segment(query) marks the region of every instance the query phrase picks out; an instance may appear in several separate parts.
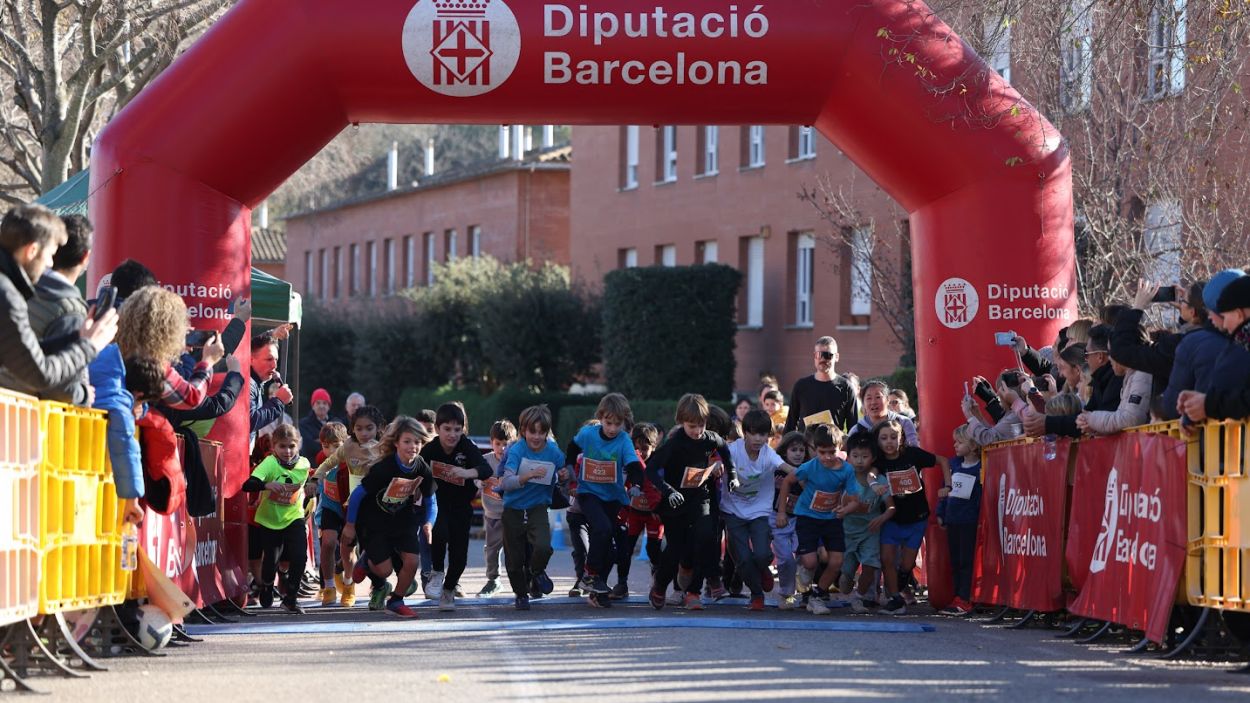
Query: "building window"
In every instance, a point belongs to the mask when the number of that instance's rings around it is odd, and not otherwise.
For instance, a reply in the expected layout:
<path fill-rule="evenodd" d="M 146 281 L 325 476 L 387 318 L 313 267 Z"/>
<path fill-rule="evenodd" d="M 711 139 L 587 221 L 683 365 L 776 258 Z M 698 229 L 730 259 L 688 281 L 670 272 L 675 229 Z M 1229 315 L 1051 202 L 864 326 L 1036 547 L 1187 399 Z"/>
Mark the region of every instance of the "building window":
<path fill-rule="evenodd" d="M 718 155 L 719 131 L 718 126 L 705 126 L 698 131 L 698 138 L 697 151 L 700 156 L 698 163 L 700 176 L 710 176 L 718 174 L 719 159 Z"/>
<path fill-rule="evenodd" d="M 620 269 L 637 267 L 637 248 L 623 248 L 618 250 L 618 256 L 617 267 Z"/>
<path fill-rule="evenodd" d="M 1182 214 L 1179 200 L 1165 199 L 1149 203 L 1146 208 L 1143 238 L 1143 246 L 1150 259 L 1146 266 L 1148 280 L 1163 283 L 1179 283 L 1181 274 Z"/>
<path fill-rule="evenodd" d="M 668 183 L 677 181 L 677 126 L 663 126 L 657 138 L 657 166 L 656 181 L 660 183 Z"/>
<path fill-rule="evenodd" d="M 1093 57 L 1092 53 L 1093 31 L 1092 5 L 1089 0 L 1071 0 L 1061 33 L 1060 64 L 1060 101 L 1064 112 L 1068 114 L 1080 113 L 1089 106 L 1092 90 Z"/>
<path fill-rule="evenodd" d="M 414 237 L 410 235 L 404 237 L 405 263 L 405 287 L 410 288 L 415 287 L 415 279 L 416 275 L 415 268 L 415 246 Z"/>
<path fill-rule="evenodd" d="M 795 265 L 795 326 L 813 326 L 813 292 L 814 270 L 815 239 L 813 235 L 806 233 L 799 235 L 796 240 Z"/>
<path fill-rule="evenodd" d="M 852 232 L 850 283 L 850 314 L 856 317 L 871 316 L 872 300 L 872 226 L 868 225 L 857 228 Z"/>
<path fill-rule="evenodd" d="M 368 297 L 375 297 L 376 293 L 376 282 L 378 274 L 377 257 L 377 248 L 374 241 L 366 242 L 367 261 L 368 271 L 367 269 L 366 284 Z"/>
<path fill-rule="evenodd" d="M 759 236 L 751 236 L 740 239 L 740 267 L 746 279 L 740 306 L 740 320 L 746 327 L 762 327 L 764 320 L 764 238 Z"/>
<path fill-rule="evenodd" d="M 1185 83 L 1187 0 L 1158 0 L 1150 14 L 1148 27 L 1147 68 L 1147 99 L 1157 99 L 1179 95 L 1184 91 Z"/>
<path fill-rule="evenodd" d="M 445 242 L 445 253 L 447 262 L 453 261 L 458 257 L 457 246 L 457 233 L 455 229 L 447 229 L 444 234 Z"/>
<path fill-rule="evenodd" d="M 331 285 L 331 294 L 334 299 L 338 299 L 340 297 L 343 284 L 343 269 L 344 263 L 341 250 L 341 247 L 334 247 L 333 252 L 333 277 Z"/>
<path fill-rule="evenodd" d="M 622 128 L 621 147 L 621 161 L 622 165 L 620 186 L 622 190 L 634 189 L 638 187 L 639 147 L 640 128 L 636 126 L 626 126 Z"/>
<path fill-rule="evenodd" d="M 705 264 L 717 263 L 719 258 L 718 243 L 714 240 L 696 242 L 695 249 L 695 259 L 698 263 Z"/>
<path fill-rule="evenodd" d="M 427 231 L 424 235 L 425 244 L 424 265 L 426 280 L 426 286 L 433 286 L 435 277 L 434 267 L 436 260 L 436 249 L 435 234 Z"/>
<path fill-rule="evenodd" d="M 661 245 L 656 247 L 656 263 L 662 266 L 669 267 L 674 267 L 677 265 L 676 258 L 676 245 L 670 244 L 666 245 Z"/>
<path fill-rule="evenodd" d="M 386 275 L 384 294 L 391 295 L 395 292 L 396 286 L 396 260 L 393 239 L 384 239 L 384 256 Z"/>
<path fill-rule="evenodd" d="M 330 270 L 329 269 L 329 261 L 326 254 L 325 248 L 318 250 L 318 266 L 320 273 L 320 278 L 319 295 L 322 300 L 326 300 L 328 296 L 328 286 Z"/>
<path fill-rule="evenodd" d="M 469 226 L 470 248 L 470 252 L 471 256 L 476 258 L 481 256 L 481 227 L 476 225 Z"/>
<path fill-rule="evenodd" d="M 761 125 L 751 125 L 742 129 L 742 150 L 741 167 L 746 168 L 759 168 L 765 166 L 765 128 Z"/>
<path fill-rule="evenodd" d="M 313 278 L 314 274 L 312 252 L 307 250 L 304 254 L 305 274 L 304 286 L 303 289 L 306 296 L 311 296 L 313 290 Z"/>
<path fill-rule="evenodd" d="M 353 297 L 360 293 L 359 279 L 360 261 L 358 244 L 351 244 L 350 249 L 349 274 L 349 281 L 348 294 Z"/>
<path fill-rule="evenodd" d="M 983 44 L 985 48 L 985 59 L 989 66 L 1001 76 L 1005 82 L 1011 83 L 1011 53 L 1012 19 L 1005 14 L 1005 8 L 1000 8 L 996 10 L 991 9 L 983 19 Z"/>
<path fill-rule="evenodd" d="M 800 126 L 798 129 L 798 138 L 797 159 L 808 159 L 815 158 L 816 154 L 816 148 L 815 131 L 813 127 L 809 126 Z"/>

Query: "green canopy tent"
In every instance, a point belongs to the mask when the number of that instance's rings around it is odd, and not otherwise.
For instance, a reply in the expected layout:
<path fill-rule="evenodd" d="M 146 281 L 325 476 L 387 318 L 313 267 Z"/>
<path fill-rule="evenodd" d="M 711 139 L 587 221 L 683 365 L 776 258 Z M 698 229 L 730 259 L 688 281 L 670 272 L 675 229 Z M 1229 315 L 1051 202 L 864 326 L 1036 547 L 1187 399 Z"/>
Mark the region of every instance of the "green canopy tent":
<path fill-rule="evenodd" d="M 253 330 L 271 328 L 286 323 L 294 323 L 296 327 L 281 357 L 283 361 L 282 377 L 292 380 L 296 403 L 293 409 L 298 415 L 300 394 L 297 382 L 298 376 L 298 328 L 302 320 L 302 299 L 289 283 L 257 269 L 251 268 L 251 290 L 253 309 Z M 74 214 L 86 216 L 88 212 L 89 184 L 89 170 L 83 170 L 47 192 L 35 201 L 63 216 Z M 79 288 L 85 292 L 85 277 L 78 281 Z"/>

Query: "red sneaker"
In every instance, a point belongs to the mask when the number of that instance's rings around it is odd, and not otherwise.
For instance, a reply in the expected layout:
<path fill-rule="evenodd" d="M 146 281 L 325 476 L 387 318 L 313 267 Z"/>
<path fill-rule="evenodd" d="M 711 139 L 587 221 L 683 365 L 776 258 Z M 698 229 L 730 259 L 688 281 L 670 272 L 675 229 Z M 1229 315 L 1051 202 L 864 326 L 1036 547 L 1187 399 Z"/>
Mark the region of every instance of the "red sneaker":
<path fill-rule="evenodd" d="M 407 619 L 416 618 L 418 614 L 400 599 L 392 599 L 386 606 L 386 611 L 399 617 Z"/>
<path fill-rule="evenodd" d="M 698 611 L 705 610 L 700 595 L 692 593 L 687 593 L 685 597 L 684 604 L 686 609 L 691 611 L 700 610 Z"/>
<path fill-rule="evenodd" d="M 773 590 L 775 584 L 775 580 L 771 568 L 766 566 L 760 572 L 762 590 L 767 593 Z"/>
<path fill-rule="evenodd" d="M 765 610 L 765 600 L 763 596 L 753 596 L 748 606 L 748 610 L 757 612 Z"/>
<path fill-rule="evenodd" d="M 659 610 L 663 608 L 665 604 L 665 593 L 660 593 L 652 589 L 649 593 L 649 600 L 651 605 L 657 610 Z"/>

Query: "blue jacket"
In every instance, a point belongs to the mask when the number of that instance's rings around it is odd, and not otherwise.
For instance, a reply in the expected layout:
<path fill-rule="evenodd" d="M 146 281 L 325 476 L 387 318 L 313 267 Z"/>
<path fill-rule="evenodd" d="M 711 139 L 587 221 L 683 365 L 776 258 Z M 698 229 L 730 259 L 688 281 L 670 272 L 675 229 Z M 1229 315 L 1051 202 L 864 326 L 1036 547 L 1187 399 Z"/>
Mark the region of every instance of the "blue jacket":
<path fill-rule="evenodd" d="M 139 442 L 136 437 L 133 411 L 134 397 L 126 388 L 124 363 L 116 343 L 107 346 L 88 366 L 89 380 L 95 391 L 94 408 L 108 411 L 107 443 L 117 495 L 123 499 L 140 498 L 144 493 L 144 484 Z"/>
<path fill-rule="evenodd" d="M 1176 349 L 1174 362 L 1167 386 L 1163 394 L 1163 410 L 1167 419 L 1176 419 L 1179 415 L 1176 410 L 1177 400 L 1180 393 L 1186 390 L 1197 390 L 1204 392 L 1211 387 L 1213 379 L 1221 377 L 1216 375 L 1217 361 L 1232 344 L 1230 338 L 1209 327 L 1202 327 L 1186 334 Z"/>
<path fill-rule="evenodd" d="M 951 457 L 950 464 L 952 475 L 958 473 L 969 474 L 975 477 L 975 482 L 970 498 L 964 499 L 948 497 L 940 499 L 937 508 L 937 517 L 948 525 L 961 525 L 978 524 L 981 506 L 982 487 L 980 478 L 981 466 L 979 462 L 966 470 L 963 468 L 962 459 L 958 457 Z"/>

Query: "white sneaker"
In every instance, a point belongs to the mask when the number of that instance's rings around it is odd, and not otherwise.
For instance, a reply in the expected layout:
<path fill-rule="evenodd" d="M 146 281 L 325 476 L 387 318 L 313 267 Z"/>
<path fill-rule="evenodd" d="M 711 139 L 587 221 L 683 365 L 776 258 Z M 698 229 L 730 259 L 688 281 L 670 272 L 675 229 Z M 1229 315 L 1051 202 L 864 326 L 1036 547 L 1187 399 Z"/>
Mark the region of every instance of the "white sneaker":
<path fill-rule="evenodd" d="M 789 595 L 781 598 L 778 605 L 778 609 L 785 611 L 793 610 L 800 605 L 798 599 L 795 595 Z"/>
<path fill-rule="evenodd" d="M 448 612 L 455 611 L 456 607 L 455 602 L 455 596 L 454 591 L 443 590 L 439 602 L 439 611 Z"/>
<path fill-rule="evenodd" d="M 666 597 L 666 604 L 672 606 L 680 606 L 684 605 L 684 600 L 685 592 L 680 590 L 674 590 Z"/>
<path fill-rule="evenodd" d="M 864 605 L 863 598 L 857 591 L 852 591 L 850 595 L 850 606 L 853 613 L 866 613 L 870 612 L 867 606 Z"/>
<path fill-rule="evenodd" d="M 424 593 L 427 599 L 433 600 L 440 598 L 443 591 L 445 576 L 444 572 L 434 572 L 424 588 Z"/>
<path fill-rule="evenodd" d="M 809 598 L 807 606 L 808 612 L 815 615 L 824 615 L 829 614 L 830 610 L 822 599 L 814 596 Z"/>

